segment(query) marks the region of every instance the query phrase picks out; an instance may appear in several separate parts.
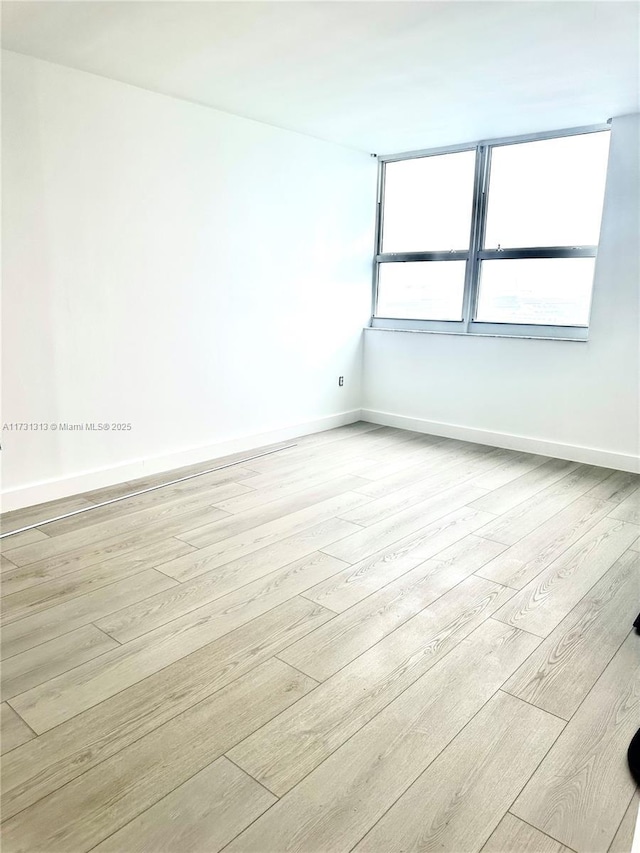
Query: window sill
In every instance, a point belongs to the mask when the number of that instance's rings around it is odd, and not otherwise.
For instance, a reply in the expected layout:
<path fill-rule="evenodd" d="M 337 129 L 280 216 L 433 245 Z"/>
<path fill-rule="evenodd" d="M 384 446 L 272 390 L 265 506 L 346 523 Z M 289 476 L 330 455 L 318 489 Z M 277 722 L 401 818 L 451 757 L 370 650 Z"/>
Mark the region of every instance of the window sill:
<path fill-rule="evenodd" d="M 553 341 L 577 343 L 588 343 L 588 337 L 566 337 L 545 335 L 500 333 L 450 331 L 426 329 L 373 326 L 365 326 L 363 331 L 389 332 L 400 333 L 455 336 L 467 338 L 471 337 L 519 339 Z"/>

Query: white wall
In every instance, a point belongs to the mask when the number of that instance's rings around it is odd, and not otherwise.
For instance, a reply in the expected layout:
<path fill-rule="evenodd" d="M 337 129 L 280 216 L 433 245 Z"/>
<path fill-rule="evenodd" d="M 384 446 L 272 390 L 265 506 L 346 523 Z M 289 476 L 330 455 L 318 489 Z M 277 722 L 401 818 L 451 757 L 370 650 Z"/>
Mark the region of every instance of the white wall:
<path fill-rule="evenodd" d="M 3 422 L 132 422 L 128 433 L 2 432 L 4 510 L 200 460 L 356 418 L 362 405 L 366 417 L 381 422 L 633 469 L 639 437 L 639 116 L 615 118 L 589 343 L 537 341 L 365 331 L 364 385 L 361 389 L 362 327 L 368 319 L 374 200 L 374 162 L 366 155 L 147 91 L 3 51 Z"/>
<path fill-rule="evenodd" d="M 2 432 L 4 510 L 195 461 L 358 417 L 361 397 L 361 340 L 370 305 L 370 267 L 375 191 L 374 162 L 365 154 L 21 55 L 3 52 L 3 134 L 4 362 L 2 422 L 132 422 L 131 433 Z M 338 388 L 337 376 L 345 375 L 345 387 Z"/>
<path fill-rule="evenodd" d="M 364 371 L 364 415 L 378 422 L 534 451 L 636 471 L 640 437 L 639 413 L 640 189 L 640 115 L 614 118 L 599 252 L 596 267 L 589 341 L 585 343 L 392 332 L 372 330 L 365 332 Z"/>

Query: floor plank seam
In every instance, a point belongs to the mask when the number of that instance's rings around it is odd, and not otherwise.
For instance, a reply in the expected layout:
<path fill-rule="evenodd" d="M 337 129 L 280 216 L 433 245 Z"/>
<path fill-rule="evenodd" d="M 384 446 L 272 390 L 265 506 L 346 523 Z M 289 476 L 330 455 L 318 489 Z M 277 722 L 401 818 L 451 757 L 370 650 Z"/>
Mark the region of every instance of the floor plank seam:
<path fill-rule="evenodd" d="M 167 563 L 163 563 L 159 566 L 153 566 L 149 568 L 151 568 L 168 579 L 174 582 L 174 586 L 178 586 L 182 583 L 187 583 L 188 580 L 182 581 L 169 575 L 162 571 L 161 566 Z M 191 552 L 186 552 L 188 553 L 182 556 L 188 556 Z M 170 560 L 166 562 L 171 562 Z"/>
<path fill-rule="evenodd" d="M 635 629 L 631 628 L 624 637 L 624 639 L 612 657 L 594 681 L 591 686 L 575 709 L 568 722 L 570 722 L 576 715 L 582 706 L 586 701 L 606 672 L 608 667 L 609 666 L 624 644 L 628 640 L 630 635 L 635 635 Z M 640 635 L 637 634 L 638 642 L 640 642 Z"/>
<path fill-rule="evenodd" d="M 637 794 L 640 787 L 636 785 L 630 798 L 626 806 L 625 810 L 617 827 L 613 835 L 612 839 L 608 848 L 610 850 L 612 846 L 618 832 L 624 821 L 627 811 L 632 803 L 634 798 Z M 635 829 L 636 832 L 640 831 L 640 822 L 637 816 L 636 820 Z M 633 853 L 632 849 L 629 853 Z"/>
<path fill-rule="evenodd" d="M 187 543 L 182 542 L 184 541 L 178 539 L 176 535 L 175 534 L 173 535 L 168 537 L 169 540 L 174 540 L 178 543 L 184 546 L 189 544 Z M 194 550 L 198 550 L 193 546 L 189 545 L 188 547 L 189 547 Z M 163 566 L 164 562 L 168 562 L 171 560 L 167 560 L 159 564 Z"/>
<path fill-rule="evenodd" d="M 42 527 L 38 526 L 39 527 L 31 528 L 36 530 L 49 538 L 53 538 L 51 536 L 47 531 L 42 529 Z M 42 526 L 45 527 L 44 523 Z"/>
<path fill-rule="evenodd" d="M 238 517 L 242 513 L 241 509 L 236 511 L 223 509 L 218 503 L 213 503 L 208 505 L 210 509 L 215 509 L 222 513 L 224 513 L 226 518 L 231 518 Z M 223 518 L 219 520 L 224 520 Z M 197 547 L 196 545 L 192 547 Z"/>
<path fill-rule="evenodd" d="M 613 514 L 619 509 L 620 504 L 616 504 L 611 507 L 611 512 L 607 513 L 607 517 L 619 522 L 623 522 L 629 524 L 633 524 L 638 527 L 638 522 L 627 518 L 621 518 Z M 608 501 L 607 503 L 612 503 Z"/>
<path fill-rule="evenodd" d="M 508 813 L 512 813 L 511 810 L 523 791 L 537 772 L 539 768 L 545 760 L 565 730 L 567 725 L 566 721 L 562 720 L 565 724 L 561 730 L 559 731 L 557 735 L 553 740 L 528 778 L 521 787 L 511 802 L 507 810 Z M 539 827 L 532 824 L 528 821 L 523 821 L 535 829 L 541 832 L 561 844 L 565 844 L 562 842 L 558 839 L 550 835 Z M 518 816 L 514 814 L 519 820 L 524 820 Z M 538 709 L 545 713 L 549 713 L 542 709 Z M 529 702 L 525 704 L 530 704 Z M 554 714 L 550 716 L 555 716 Z M 519 698 L 520 697 L 514 697 Z M 525 700 L 519 700 L 524 701 Z"/>
<path fill-rule="evenodd" d="M 480 532 L 476 532 L 474 535 L 486 541 L 496 544 L 504 546 L 505 552 L 520 540 L 518 540 L 514 543 L 509 544 L 505 543 L 500 540 L 484 534 Z M 502 516 L 498 515 L 493 518 L 497 519 Z M 482 530 L 482 528 L 479 529 Z"/>
<path fill-rule="evenodd" d="M 73 628 L 70 630 L 58 635 L 54 638 L 48 639 L 29 647 L 29 648 L 1 658 L 0 665 L 7 661 L 11 660 L 21 654 L 38 648 L 52 641 L 51 639 L 57 640 L 72 633 L 80 627 L 86 627 L 84 626 L 79 626 Z M 8 623 L 9 625 L 18 624 L 18 622 L 23 620 L 18 620 L 14 623 Z M 85 623 L 86 625 L 90 623 Z"/>
<path fill-rule="evenodd" d="M 305 595 L 306 591 L 301 593 L 298 593 L 299 597 L 303 598 L 311 603 L 316 605 L 322 607 L 329 612 L 337 616 L 346 611 L 335 611 L 327 606 L 316 601 Z"/>
<path fill-rule="evenodd" d="M 326 556 L 331 557 L 334 559 L 339 559 L 346 565 L 343 567 L 347 568 L 346 567 L 355 565 L 355 563 L 346 560 L 342 558 L 337 558 L 333 557 L 333 555 L 327 553 L 324 549 L 325 548 L 319 548 L 321 549 L 317 549 L 319 554 L 320 553 Z"/>
<path fill-rule="evenodd" d="M 227 752 L 223 753 L 224 758 L 232 764 L 244 774 L 248 776 L 264 790 L 272 796 L 276 797 L 276 803 L 274 803 L 269 808 L 276 804 L 281 798 L 281 796 L 277 794 L 266 786 L 265 784 L 255 777 L 248 771 L 235 762 L 228 754 L 234 747 L 231 747 Z"/>
<path fill-rule="evenodd" d="M 346 521 L 359 527 L 363 530 L 367 529 L 368 525 L 364 525 L 364 524 L 347 519 L 342 516 L 336 516 L 339 520 Z M 349 538 L 347 537 L 351 536 L 355 532 L 351 532 L 351 533 L 341 539 Z M 366 506 L 366 503 L 363 503 L 362 506 Z"/>
<path fill-rule="evenodd" d="M 244 826 L 217 852 L 219 853 L 224 853 L 234 841 L 272 809 L 280 800 L 276 800 L 266 811 L 259 815 Z M 269 851 L 269 853 L 280 853 L 280 851 Z M 273 796 L 277 796 L 267 789 Z M 247 772 L 243 770 L 243 772 Z"/>
<path fill-rule="evenodd" d="M 516 815 L 509 810 L 504 814 L 508 814 L 540 833 L 550 839 L 555 843 L 560 844 L 573 853 L 579 853 L 579 852 L 560 841 L 527 821 L 523 818 Z"/>
<path fill-rule="evenodd" d="M 494 614 L 491 618 L 493 618 L 497 621 L 509 626 L 509 627 L 516 628 L 536 638 L 541 641 L 545 640 L 549 634 L 545 635 L 537 634 L 531 631 L 521 627 L 505 621 Z"/>
<path fill-rule="evenodd" d="M 507 584 L 497 581 L 492 578 L 486 578 L 482 575 L 480 573 L 487 564 L 486 563 L 478 569 L 477 569 L 472 573 L 473 575 L 483 579 L 491 582 L 505 589 L 511 590 L 515 594 L 520 591 L 518 588 L 512 587 Z"/>
<path fill-rule="evenodd" d="M 119 646 L 123 646 L 124 644 L 114 636 L 113 636 L 103 629 L 99 627 L 96 623 L 92 621 L 92 622 L 88 623 L 97 629 L 101 633 L 105 636 L 115 641 Z"/>
<path fill-rule="evenodd" d="M 3 700 L 20 719 L 24 724 L 33 734 L 36 739 L 38 736 L 38 734 L 27 722 L 11 704 L 11 700 Z M 14 751 L 13 749 L 3 753 L 2 758 L 4 761 L 4 756 L 8 755 L 9 753 Z M 14 748 L 15 749 L 19 749 L 22 744 Z"/>
<path fill-rule="evenodd" d="M 278 660 L 295 670 L 302 675 L 316 683 L 316 686 L 320 685 L 322 682 L 305 672 L 298 667 L 286 661 L 279 657 L 280 653 L 276 653 L 273 657 Z M 309 695 L 308 693 L 304 696 Z M 310 693 L 314 691 L 312 690 Z"/>
<path fill-rule="evenodd" d="M 502 692 L 544 713 L 556 718 L 564 724 L 563 729 L 568 723 L 570 718 L 568 719 L 562 717 L 546 709 L 511 692 L 503 686 L 497 692 Z M 528 657 L 520 664 L 524 665 Z M 534 654 L 535 650 L 531 653 Z"/>

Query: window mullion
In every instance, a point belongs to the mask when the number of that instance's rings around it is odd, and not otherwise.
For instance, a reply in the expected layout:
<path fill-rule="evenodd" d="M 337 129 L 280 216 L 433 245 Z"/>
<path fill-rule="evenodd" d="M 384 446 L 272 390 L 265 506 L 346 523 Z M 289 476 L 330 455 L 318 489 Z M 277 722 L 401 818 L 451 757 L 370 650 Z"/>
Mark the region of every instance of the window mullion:
<path fill-rule="evenodd" d="M 468 249 L 459 250 L 424 252 L 408 252 L 379 254 L 376 259 L 378 263 L 395 263 L 425 261 L 457 261 L 466 260 L 469 255 Z"/>
<path fill-rule="evenodd" d="M 493 249 L 481 249 L 479 253 L 480 260 L 521 259 L 552 258 L 580 258 L 597 257 L 597 246 L 571 246 L 555 247 L 536 247 Z"/>
<path fill-rule="evenodd" d="M 466 273 L 463 306 L 463 314 L 465 331 L 469 331 L 469 325 L 473 319 L 477 295 L 479 264 L 478 255 L 482 242 L 483 226 L 486 208 L 486 184 L 488 152 L 488 147 L 480 145 L 477 149 L 476 166 L 474 181 L 473 202 L 469 254 Z"/>
<path fill-rule="evenodd" d="M 375 251 L 373 267 L 373 286 L 371 312 L 372 318 L 377 315 L 379 276 L 379 266 L 377 258 L 382 249 L 382 237 L 384 206 L 384 185 L 386 164 L 383 160 L 378 160 L 378 170 L 376 200 L 377 205 L 375 233 Z"/>

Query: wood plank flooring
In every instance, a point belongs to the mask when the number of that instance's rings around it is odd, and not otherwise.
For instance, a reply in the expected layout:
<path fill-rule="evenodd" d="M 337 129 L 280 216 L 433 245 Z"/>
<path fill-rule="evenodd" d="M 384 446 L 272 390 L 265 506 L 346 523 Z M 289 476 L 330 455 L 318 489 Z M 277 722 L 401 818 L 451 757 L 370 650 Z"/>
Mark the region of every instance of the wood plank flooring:
<path fill-rule="evenodd" d="M 246 461 L 245 453 L 5 514 L 2 532 L 37 526 L 1 539 L 2 552 L 2 848 L 5 853 L 295 853 L 438 851 L 442 853 L 630 853 L 639 798 L 626 766 L 626 747 L 640 720 L 640 637 L 632 631 L 640 590 L 640 475 L 361 423 L 264 448 L 276 452 Z M 47 519 L 151 486 L 156 490 L 50 523 Z M 233 466 L 159 489 L 162 482 L 235 462 Z"/>

